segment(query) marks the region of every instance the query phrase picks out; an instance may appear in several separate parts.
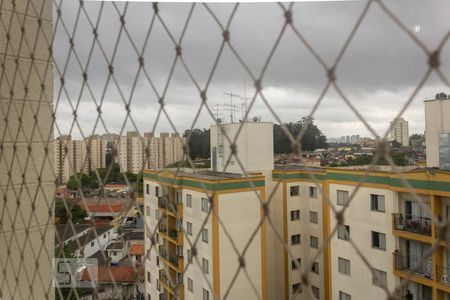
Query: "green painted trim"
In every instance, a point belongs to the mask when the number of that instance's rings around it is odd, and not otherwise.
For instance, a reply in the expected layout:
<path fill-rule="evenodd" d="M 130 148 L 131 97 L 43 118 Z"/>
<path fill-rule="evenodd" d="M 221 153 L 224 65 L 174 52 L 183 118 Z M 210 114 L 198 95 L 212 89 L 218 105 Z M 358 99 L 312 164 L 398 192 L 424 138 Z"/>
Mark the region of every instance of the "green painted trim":
<path fill-rule="evenodd" d="M 255 187 L 265 187 L 265 180 L 259 180 L 243 179 L 243 181 L 233 182 L 226 182 L 226 180 L 219 180 L 216 182 L 201 182 L 201 179 L 197 180 L 190 178 L 179 177 L 171 178 L 158 175 L 154 173 L 144 173 L 143 175 L 144 179 L 165 183 L 170 185 L 174 185 L 180 187 L 188 187 L 201 189 L 205 189 L 209 191 L 220 191 L 238 189 L 243 189 Z M 251 182 L 253 182 L 253 187 L 251 183 Z"/>
<path fill-rule="evenodd" d="M 331 172 L 327 171 L 325 175 L 315 175 L 318 180 L 323 180 L 348 181 L 357 183 L 362 182 L 372 184 L 386 185 L 397 188 L 404 188 L 405 186 L 399 178 L 387 176 L 368 175 L 366 178 L 365 174 L 355 174 Z M 417 189 L 435 191 L 450 192 L 450 181 L 419 180 L 409 179 L 408 182 L 412 188 Z M 304 171 L 301 171 L 293 173 L 284 173 L 277 171 L 279 172 L 274 172 L 272 176 L 274 180 L 304 179 L 311 179 L 310 175 Z"/>

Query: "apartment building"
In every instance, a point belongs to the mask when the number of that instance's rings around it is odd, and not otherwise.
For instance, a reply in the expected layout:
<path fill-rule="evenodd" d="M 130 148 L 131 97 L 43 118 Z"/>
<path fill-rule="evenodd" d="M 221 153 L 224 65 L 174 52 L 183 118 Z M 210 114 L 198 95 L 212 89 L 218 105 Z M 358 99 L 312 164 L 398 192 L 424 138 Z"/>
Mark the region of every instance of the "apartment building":
<path fill-rule="evenodd" d="M 201 174 L 164 172 L 145 170 L 144 175 L 145 219 L 147 226 L 145 248 L 150 253 L 145 262 L 147 299 L 222 299 L 227 292 L 229 299 L 239 299 L 266 298 L 267 287 L 265 283 L 267 274 L 265 241 L 266 233 L 265 221 L 254 237 L 254 232 L 262 220 L 261 200 L 265 197 L 264 177 L 260 174 L 247 178 L 239 174 L 207 172 Z M 252 237 L 252 243 L 247 247 L 245 258 L 245 268 L 258 294 L 257 296 L 242 271 L 232 286 L 228 291 L 240 263 L 234 247 L 242 251 Z M 151 235 L 156 232 L 155 244 L 151 246 Z M 216 211 L 210 213 L 211 204 Z M 196 247 L 191 246 L 198 240 Z M 233 237 L 232 242 L 227 236 Z"/>
<path fill-rule="evenodd" d="M 450 173 L 436 170 L 432 173 L 424 169 L 405 171 L 400 174 L 388 171 L 367 172 L 363 170 L 330 168 L 326 169 L 309 169 L 296 167 L 273 171 L 273 181 L 279 183 L 276 197 L 282 198 L 283 208 L 283 226 L 284 242 L 290 246 L 292 256 L 284 250 L 284 288 L 284 299 L 289 299 L 299 290 L 298 299 L 386 299 L 385 286 L 390 292 L 405 279 L 409 279 L 397 295 L 404 299 L 450 299 L 450 252 L 449 247 L 450 235 L 442 236 L 435 251 L 431 251 L 432 245 L 438 242 L 439 231 L 432 223 L 432 217 L 436 220 L 448 220 L 450 213 Z M 305 291 L 300 277 L 305 268 L 311 268 L 310 290 Z M 336 227 L 337 229 L 319 257 L 314 257 L 317 250 Z M 404 185 L 400 178 L 407 179 L 415 193 L 411 193 Z M 345 208 L 341 225 L 334 216 Z M 352 246 L 349 238 L 356 244 L 358 251 Z M 366 263 L 374 269 L 372 273 Z M 360 254 L 368 261 L 362 261 Z M 361 186 L 356 190 L 361 181 Z"/>
<path fill-rule="evenodd" d="M 58 179 L 59 183 L 67 182 L 72 175 L 78 172 L 88 173 L 96 169 L 106 167 L 106 144 L 107 142 L 98 136 L 94 136 L 81 140 L 72 140 L 71 136 L 67 135 L 63 135 L 53 141 L 54 153 L 54 171 Z"/>
<path fill-rule="evenodd" d="M 403 117 L 399 117 L 391 122 L 391 130 L 390 134 L 391 136 L 391 140 L 394 140 L 404 146 L 408 146 L 409 144 L 409 130 L 408 121 L 406 121 Z"/>
<path fill-rule="evenodd" d="M 122 172 L 131 172 L 135 174 L 141 172 L 143 167 L 151 169 L 159 169 L 183 159 L 183 146 L 186 141 L 187 140 L 176 133 L 161 133 L 159 137 L 155 137 L 153 133 L 144 133 L 143 138 L 136 132 L 127 132 L 126 136 L 120 137 L 117 148 L 117 161 Z M 147 150 L 149 156 L 147 160 Z"/>

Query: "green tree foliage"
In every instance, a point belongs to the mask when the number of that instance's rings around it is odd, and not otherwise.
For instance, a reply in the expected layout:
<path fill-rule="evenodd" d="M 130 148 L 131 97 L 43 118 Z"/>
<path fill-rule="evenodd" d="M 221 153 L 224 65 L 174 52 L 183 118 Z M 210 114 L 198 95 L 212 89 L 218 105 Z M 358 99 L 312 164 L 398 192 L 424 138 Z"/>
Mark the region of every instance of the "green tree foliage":
<path fill-rule="evenodd" d="M 354 158 L 349 158 L 346 162 L 338 163 L 331 163 L 330 166 L 333 167 L 357 166 L 360 165 L 367 165 L 371 164 L 373 157 L 374 156 L 365 154 L 364 155 L 358 156 Z M 405 157 L 404 153 L 389 153 L 392 158 L 396 166 L 404 166 L 408 165 L 408 163 Z M 389 163 L 383 158 L 379 158 L 378 162 L 374 163 L 377 165 L 388 165 Z"/>
<path fill-rule="evenodd" d="M 314 119 L 305 117 L 298 121 L 294 122 L 284 123 L 290 133 L 295 137 L 299 134 L 302 129 L 306 126 L 306 130 L 301 140 L 302 150 L 307 151 L 312 151 L 319 148 L 327 148 L 328 146 L 325 135 L 323 135 L 321 131 L 314 123 Z M 274 124 L 274 154 L 285 153 L 292 153 L 291 143 L 288 137 L 283 129 L 281 125 Z"/>
<path fill-rule="evenodd" d="M 194 129 L 192 130 L 186 130 L 183 136 L 188 138 L 189 154 L 191 159 L 202 158 L 210 158 L 210 129 Z M 189 136 L 190 133 L 190 138 Z"/>
<path fill-rule="evenodd" d="M 63 200 L 58 200 L 55 204 L 55 216 L 59 218 L 59 222 L 62 224 L 67 224 L 69 217 L 68 213 L 66 212 L 70 211 L 71 213 L 72 218 L 71 223 L 76 224 L 82 223 L 87 216 L 87 212 L 81 208 L 77 203 L 76 205 L 73 201 L 67 200 L 66 199 L 67 209 L 66 207 Z"/>

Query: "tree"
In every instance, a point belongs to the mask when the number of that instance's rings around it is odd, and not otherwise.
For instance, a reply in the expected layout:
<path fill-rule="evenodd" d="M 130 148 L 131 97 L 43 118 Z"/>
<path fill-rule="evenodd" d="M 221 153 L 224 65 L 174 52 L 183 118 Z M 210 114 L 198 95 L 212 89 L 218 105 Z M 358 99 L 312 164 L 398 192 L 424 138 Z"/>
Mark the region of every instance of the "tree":
<path fill-rule="evenodd" d="M 70 210 L 72 218 L 71 221 L 73 224 L 77 224 L 82 223 L 87 216 L 87 212 L 81 208 L 77 203 L 76 205 L 73 201 L 67 200 L 66 199 L 67 209 L 64 203 L 64 200 L 60 200 L 55 202 L 55 216 L 59 218 L 59 222 L 62 224 L 66 224 L 69 219 L 69 217 L 67 211 Z"/>
<path fill-rule="evenodd" d="M 191 159 L 202 158 L 210 158 L 210 129 L 194 129 L 192 130 L 186 130 L 183 136 L 187 138 L 187 142 L 189 149 L 189 154 Z"/>
<path fill-rule="evenodd" d="M 314 123 L 314 118 L 304 117 L 300 120 L 295 122 L 289 122 L 283 124 L 295 139 L 304 127 L 306 128 L 301 139 L 302 150 L 307 151 L 312 151 L 319 148 L 327 148 L 328 146 L 326 141 L 326 137 L 321 131 Z M 288 153 L 292 152 L 291 142 L 282 126 L 274 123 L 274 151 L 276 154 L 281 153 Z"/>

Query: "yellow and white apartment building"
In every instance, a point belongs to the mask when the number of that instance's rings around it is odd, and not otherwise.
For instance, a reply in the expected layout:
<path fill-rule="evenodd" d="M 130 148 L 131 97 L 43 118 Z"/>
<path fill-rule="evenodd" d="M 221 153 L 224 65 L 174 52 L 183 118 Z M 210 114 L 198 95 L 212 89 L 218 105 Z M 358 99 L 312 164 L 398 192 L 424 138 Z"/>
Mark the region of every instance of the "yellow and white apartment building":
<path fill-rule="evenodd" d="M 230 299 L 336 299 L 340 300 L 371 299 L 386 299 L 385 286 L 390 291 L 404 283 L 398 293 L 399 299 L 450 300 L 450 233 L 443 234 L 435 250 L 430 249 L 436 243 L 439 230 L 431 220 L 447 220 L 450 216 L 450 172 L 437 169 L 418 169 L 399 172 L 380 167 L 375 172 L 362 169 L 290 167 L 273 168 L 273 136 L 271 123 L 245 122 L 235 144 L 240 162 L 229 159 L 231 148 L 223 132 L 234 138 L 240 124 L 222 124 L 222 131 L 215 126 L 211 127 L 211 152 L 213 170 L 195 174 L 190 171 L 144 171 L 144 183 L 146 227 L 146 250 L 151 252 L 146 262 L 146 293 L 148 299 L 221 299 L 226 296 Z M 245 266 L 251 285 L 242 270 L 228 291 L 239 263 L 234 247 L 242 252 L 253 236 L 245 255 Z M 263 202 L 267 203 L 270 220 L 264 219 Z M 220 173 L 228 159 L 231 173 Z M 150 249 L 152 233 L 156 233 L 155 246 Z M 194 251 L 197 263 L 187 264 Z M 218 214 L 207 215 L 211 204 Z M 345 208 L 339 223 L 335 215 Z M 307 285 L 301 276 L 308 269 Z M 411 193 L 402 180 L 406 180 L 415 193 Z M 262 227 L 252 235 L 261 221 Z M 198 238 L 196 249 L 191 247 Z M 247 172 L 240 170 L 241 164 Z"/>

